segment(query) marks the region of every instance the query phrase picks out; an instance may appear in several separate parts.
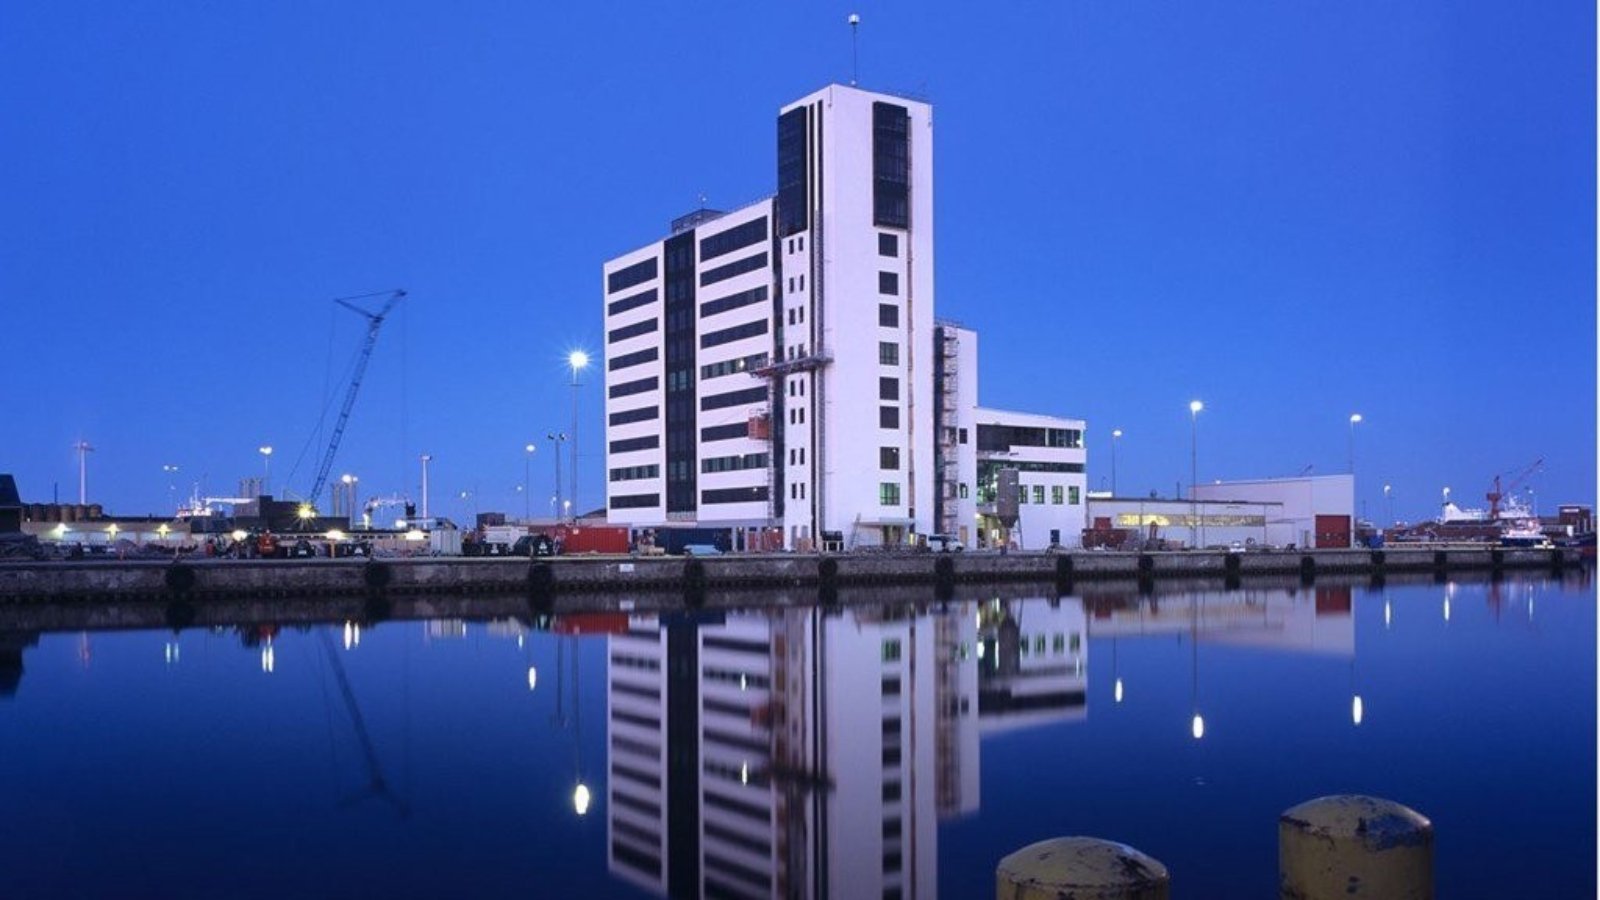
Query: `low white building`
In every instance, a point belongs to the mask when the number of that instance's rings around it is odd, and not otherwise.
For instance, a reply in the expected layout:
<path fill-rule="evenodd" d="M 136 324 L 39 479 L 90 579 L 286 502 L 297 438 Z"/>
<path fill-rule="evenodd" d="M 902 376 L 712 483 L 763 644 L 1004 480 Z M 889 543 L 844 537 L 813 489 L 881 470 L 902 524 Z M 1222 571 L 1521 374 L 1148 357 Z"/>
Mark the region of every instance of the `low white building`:
<path fill-rule="evenodd" d="M 1271 504 L 1280 506 L 1276 520 L 1268 523 L 1267 543 L 1274 546 L 1293 544 L 1300 547 L 1334 548 L 1354 546 L 1355 483 L 1353 474 L 1227 481 L 1198 485 L 1194 495 L 1200 500 Z"/>
<path fill-rule="evenodd" d="M 1011 547 L 1026 550 L 1079 546 L 1086 523 L 1086 451 L 1084 447 L 1084 420 L 982 408 L 973 410 L 976 447 L 976 488 L 980 546 L 999 546 L 1008 539 Z M 1007 469 L 1016 471 L 1016 525 L 1007 531 L 1003 519 L 1009 510 Z"/>

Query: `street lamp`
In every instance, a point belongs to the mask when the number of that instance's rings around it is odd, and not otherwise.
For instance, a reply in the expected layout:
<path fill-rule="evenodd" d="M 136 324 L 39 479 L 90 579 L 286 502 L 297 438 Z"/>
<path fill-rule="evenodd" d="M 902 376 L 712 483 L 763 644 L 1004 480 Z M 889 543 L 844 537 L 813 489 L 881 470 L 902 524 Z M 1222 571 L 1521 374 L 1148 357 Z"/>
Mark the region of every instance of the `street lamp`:
<path fill-rule="evenodd" d="M 169 504 L 176 512 L 175 491 L 176 489 L 173 477 L 179 470 L 179 466 L 168 464 L 162 464 L 162 471 L 168 476 L 169 484 Z"/>
<path fill-rule="evenodd" d="M 258 448 L 258 452 L 263 456 L 264 466 L 264 474 L 261 487 L 259 493 L 261 495 L 268 495 L 269 491 L 270 477 L 270 461 L 273 451 L 273 447 L 269 445 L 263 445 Z"/>
<path fill-rule="evenodd" d="M 343 487 L 344 513 L 347 518 L 354 518 L 357 492 L 358 477 L 350 474 L 345 474 L 340 477 Z M 338 516 L 339 510 L 335 510 L 334 515 Z"/>
<path fill-rule="evenodd" d="M 421 490 L 421 515 L 423 519 L 429 518 L 429 507 L 428 503 L 429 497 L 428 465 L 433 459 L 432 454 L 424 454 L 420 455 L 422 477 Z"/>
<path fill-rule="evenodd" d="M 73 449 L 78 452 L 80 490 L 79 491 L 79 505 L 87 505 L 86 478 L 86 454 L 95 450 L 87 441 L 80 440 L 73 445 Z"/>
<path fill-rule="evenodd" d="M 1117 448 L 1118 442 L 1123 433 L 1121 429 L 1114 429 L 1112 432 L 1112 477 L 1111 492 L 1114 498 L 1117 493 Z"/>
<path fill-rule="evenodd" d="M 535 444 L 530 442 L 525 445 L 525 475 L 522 488 L 525 504 L 525 520 L 531 519 L 531 460 L 537 448 Z"/>
<path fill-rule="evenodd" d="M 1448 506 L 1450 499 L 1451 487 L 1445 486 L 1442 491 L 1442 505 Z"/>
<path fill-rule="evenodd" d="M 1204 409 L 1203 403 L 1198 400 L 1192 400 L 1189 405 L 1192 429 L 1191 459 L 1191 540 L 1197 547 L 1203 545 L 1203 530 L 1196 531 L 1199 526 L 1199 520 L 1197 506 L 1197 421 L 1198 413 Z"/>
<path fill-rule="evenodd" d="M 588 354 L 582 350 L 572 350 L 568 356 L 568 362 L 571 372 L 571 381 L 573 405 L 573 418 L 570 432 L 571 438 L 570 452 L 571 456 L 571 489 L 570 494 L 573 509 L 577 510 L 578 468 L 578 450 L 577 446 L 579 389 L 580 385 L 579 375 L 589 362 Z"/>
<path fill-rule="evenodd" d="M 1393 511 L 1392 486 L 1386 483 L 1383 487 L 1383 492 L 1387 507 L 1388 518 L 1391 526 L 1397 524 Z"/>
<path fill-rule="evenodd" d="M 1354 413 L 1349 416 L 1348 469 L 1349 474 L 1354 476 L 1355 472 L 1355 426 L 1363 421 L 1363 416 L 1359 413 Z"/>
<path fill-rule="evenodd" d="M 561 467 L 561 444 L 569 439 L 566 433 L 552 432 L 547 434 L 547 439 L 554 444 L 553 454 L 555 470 L 556 505 L 558 511 L 561 507 L 562 486 Z"/>

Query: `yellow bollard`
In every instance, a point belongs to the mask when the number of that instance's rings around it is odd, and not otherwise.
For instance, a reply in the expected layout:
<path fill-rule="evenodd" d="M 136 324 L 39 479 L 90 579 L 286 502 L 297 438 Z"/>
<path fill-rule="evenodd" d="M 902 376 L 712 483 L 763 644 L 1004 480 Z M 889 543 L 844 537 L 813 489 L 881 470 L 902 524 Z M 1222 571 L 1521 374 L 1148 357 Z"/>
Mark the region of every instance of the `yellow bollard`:
<path fill-rule="evenodd" d="M 1169 876 L 1166 867 L 1158 861 L 1127 845 L 1088 837 L 1062 837 L 1033 844 L 1002 858 L 996 870 L 996 900 L 1055 900 L 1065 896 L 1077 900 L 1166 900 L 1169 896 Z"/>
<path fill-rule="evenodd" d="M 1420 900 L 1434 897 L 1433 866 L 1433 827 L 1429 820 L 1415 811 L 1393 801 L 1358 795 L 1335 795 L 1307 801 L 1282 813 L 1279 820 L 1280 900 L 1324 900 L 1356 898 L 1381 898 L 1385 900 Z"/>

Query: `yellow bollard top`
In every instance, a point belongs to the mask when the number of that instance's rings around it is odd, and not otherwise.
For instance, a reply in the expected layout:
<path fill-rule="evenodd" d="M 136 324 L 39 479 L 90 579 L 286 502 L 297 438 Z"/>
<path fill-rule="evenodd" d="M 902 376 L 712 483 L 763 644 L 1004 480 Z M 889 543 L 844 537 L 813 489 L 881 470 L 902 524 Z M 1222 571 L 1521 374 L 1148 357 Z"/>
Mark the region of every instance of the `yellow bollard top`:
<path fill-rule="evenodd" d="M 1408 807 L 1390 800 L 1362 795 L 1332 795 L 1307 801 L 1284 812 L 1280 817 L 1280 824 L 1313 836 L 1341 840 L 1359 839 L 1369 851 L 1382 851 L 1404 846 L 1416 846 L 1430 841 L 1433 829 L 1430 820 Z"/>
<path fill-rule="evenodd" d="M 997 896 L 1008 898 L 1054 898 L 1065 893 L 1084 898 L 1167 898 L 1169 875 L 1163 864 L 1134 848 L 1120 843 L 1088 837 L 1062 837 L 1034 843 L 1003 858 L 997 868 Z"/>

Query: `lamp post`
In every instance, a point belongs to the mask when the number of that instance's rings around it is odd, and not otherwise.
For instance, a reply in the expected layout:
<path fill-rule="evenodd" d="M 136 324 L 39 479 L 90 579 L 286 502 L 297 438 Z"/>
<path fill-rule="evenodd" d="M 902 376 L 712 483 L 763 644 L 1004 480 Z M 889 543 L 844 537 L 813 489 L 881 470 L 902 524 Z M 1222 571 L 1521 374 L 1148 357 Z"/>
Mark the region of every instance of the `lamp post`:
<path fill-rule="evenodd" d="M 1114 498 L 1117 493 L 1117 447 L 1119 440 L 1123 433 L 1121 429 L 1114 429 L 1112 432 L 1112 477 L 1111 492 Z"/>
<path fill-rule="evenodd" d="M 1383 492 L 1386 503 L 1389 522 L 1391 527 L 1397 524 L 1393 511 L 1392 486 L 1386 483 L 1383 487 Z"/>
<path fill-rule="evenodd" d="M 72 445 L 78 454 L 79 472 L 79 505 L 87 505 L 86 480 L 86 454 L 95 450 L 88 442 L 81 440 Z"/>
<path fill-rule="evenodd" d="M 422 454 L 420 458 L 422 479 L 421 486 L 421 515 L 423 519 L 429 518 L 429 497 L 428 464 L 433 458 L 431 454 Z"/>
<path fill-rule="evenodd" d="M 1353 476 L 1355 473 L 1355 426 L 1364 420 L 1360 413 L 1354 413 L 1349 416 L 1349 439 L 1348 472 Z"/>
<path fill-rule="evenodd" d="M 568 439 L 566 433 L 552 432 L 547 434 L 547 439 L 551 441 L 554 446 L 552 455 L 554 459 L 555 471 L 556 502 L 557 516 L 562 506 L 561 499 L 562 493 L 561 459 L 561 444 Z"/>
<path fill-rule="evenodd" d="M 571 488 L 570 495 L 574 512 L 579 508 L 577 501 L 578 479 L 578 451 L 577 444 L 579 388 L 581 384 L 579 375 L 589 362 L 587 353 L 581 350 L 572 350 L 567 357 L 571 373 L 572 400 L 573 404 L 572 423 L 570 432 L 571 442 L 570 448 L 571 458 Z"/>
<path fill-rule="evenodd" d="M 350 474 L 343 474 L 340 480 L 343 487 L 343 511 L 347 519 L 354 519 L 357 491 L 358 477 Z M 337 516 L 341 510 L 335 509 L 333 514 Z"/>
<path fill-rule="evenodd" d="M 176 513 L 175 491 L 176 491 L 174 476 L 179 470 L 179 466 L 170 464 L 163 464 L 162 470 L 167 476 L 169 483 L 168 487 L 169 495 L 169 504 Z"/>
<path fill-rule="evenodd" d="M 1442 490 L 1442 506 L 1448 506 L 1450 499 L 1451 487 L 1445 486 Z"/>
<path fill-rule="evenodd" d="M 259 493 L 264 496 L 269 494 L 270 486 L 270 461 L 273 451 L 273 447 L 269 445 L 263 445 L 258 448 L 258 452 L 263 456 L 264 473 L 261 487 Z"/>
<path fill-rule="evenodd" d="M 1203 545 L 1203 531 L 1200 527 L 1197 507 L 1197 414 L 1205 408 L 1200 400 L 1192 400 L 1188 406 L 1191 413 L 1192 436 L 1191 447 L 1191 541 L 1195 543 L 1196 547 Z"/>
<path fill-rule="evenodd" d="M 537 448 L 535 444 L 530 442 L 525 445 L 525 475 L 522 487 L 525 504 L 525 520 L 531 519 L 531 460 Z"/>

